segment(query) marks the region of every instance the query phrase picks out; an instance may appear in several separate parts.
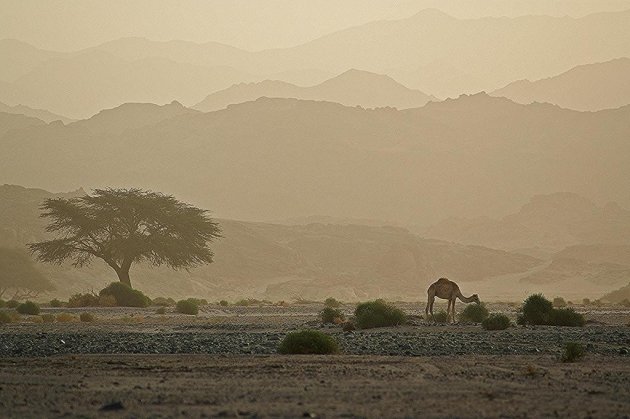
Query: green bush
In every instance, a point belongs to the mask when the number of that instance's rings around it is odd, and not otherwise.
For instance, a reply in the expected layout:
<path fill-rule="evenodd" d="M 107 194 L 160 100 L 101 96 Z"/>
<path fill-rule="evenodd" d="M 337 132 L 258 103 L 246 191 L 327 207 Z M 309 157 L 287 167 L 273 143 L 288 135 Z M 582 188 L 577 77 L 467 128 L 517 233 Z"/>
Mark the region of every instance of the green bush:
<path fill-rule="evenodd" d="M 194 299 L 188 299 L 186 300 L 181 300 L 177 302 L 176 307 L 176 312 L 189 315 L 197 315 L 199 311 L 198 305 Z"/>
<path fill-rule="evenodd" d="M 7 300 L 6 307 L 9 308 L 14 309 L 18 306 L 20 305 L 19 301 L 12 299 L 8 301 Z"/>
<path fill-rule="evenodd" d="M 553 310 L 552 302 L 548 300 L 541 294 L 535 294 L 528 297 L 524 302 L 520 310 L 520 314 L 518 318 L 518 324 L 543 325 L 549 324 L 550 317 Z"/>
<path fill-rule="evenodd" d="M 504 330 L 510 327 L 511 323 L 510 319 L 504 314 L 492 313 L 485 319 L 481 322 L 482 326 L 485 330 Z"/>
<path fill-rule="evenodd" d="M 256 299 L 252 298 L 249 298 L 245 299 L 241 299 L 234 303 L 237 306 L 246 306 L 259 305 L 263 303 L 263 301 Z"/>
<path fill-rule="evenodd" d="M 49 302 L 50 307 L 58 308 L 59 307 L 63 307 L 63 302 L 58 299 L 54 299 Z"/>
<path fill-rule="evenodd" d="M 561 297 L 555 297 L 553 300 L 553 307 L 558 308 L 563 308 L 567 306 L 567 304 L 565 300 Z"/>
<path fill-rule="evenodd" d="M 156 306 L 164 306 L 162 307 L 174 306 L 176 305 L 176 301 L 172 298 L 168 297 L 169 298 L 162 297 L 158 297 L 153 299 L 152 300 L 152 304 Z"/>
<path fill-rule="evenodd" d="M 162 315 L 166 314 L 166 308 L 164 306 L 160 306 L 156 311 L 156 314 Z"/>
<path fill-rule="evenodd" d="M 221 300 L 219 303 L 219 305 L 224 307 L 229 305 L 228 301 L 224 300 Z"/>
<path fill-rule="evenodd" d="M 41 315 L 42 321 L 44 323 L 52 323 L 55 321 L 55 317 L 53 314 L 47 313 Z"/>
<path fill-rule="evenodd" d="M 68 301 L 68 307 L 74 308 L 81 307 L 97 307 L 101 305 L 99 300 L 99 296 L 89 293 L 82 294 L 78 293 L 71 296 Z"/>
<path fill-rule="evenodd" d="M 588 298 L 584 298 L 582 301 L 583 305 L 590 305 L 591 303 L 590 299 Z"/>
<path fill-rule="evenodd" d="M 326 307 L 320 312 L 320 316 L 323 323 L 331 323 L 338 324 L 342 323 L 345 318 L 344 314 L 340 310 L 330 307 Z"/>
<path fill-rule="evenodd" d="M 562 362 L 574 362 L 582 358 L 585 354 L 585 350 L 583 346 L 579 343 L 575 342 L 567 342 L 564 347 L 561 357 Z"/>
<path fill-rule="evenodd" d="M 12 318 L 10 314 L 5 311 L 0 311 L 0 324 L 4 324 L 11 323 L 13 319 Z"/>
<path fill-rule="evenodd" d="M 565 308 L 561 309 L 556 309 L 552 311 L 550 317 L 549 321 L 549 325 L 557 326 L 580 327 L 585 326 L 585 320 L 583 316 L 571 308 Z"/>
<path fill-rule="evenodd" d="M 468 304 L 463 311 L 459 314 L 460 321 L 467 322 L 480 323 L 488 317 L 489 313 L 484 303 L 477 304 L 476 302 L 472 304 Z"/>
<path fill-rule="evenodd" d="M 278 352 L 282 354 L 333 354 L 339 352 L 338 344 L 332 337 L 322 332 L 311 330 L 305 330 L 301 331 L 288 333 L 281 342 L 278 348 Z"/>
<path fill-rule="evenodd" d="M 121 282 L 114 282 L 99 292 L 99 296 L 112 295 L 116 300 L 117 306 L 126 307 L 148 307 L 152 301 L 140 291 L 132 288 Z"/>
<path fill-rule="evenodd" d="M 448 315 L 446 311 L 442 310 L 436 313 L 432 316 L 432 320 L 437 323 L 447 323 L 448 319 Z"/>
<path fill-rule="evenodd" d="M 366 302 L 358 304 L 355 310 L 355 322 L 358 328 L 363 329 L 383 327 L 403 325 L 406 321 L 406 317 L 403 311 L 379 299 L 374 301 Z"/>
<path fill-rule="evenodd" d="M 95 321 L 95 317 L 92 313 L 84 312 L 82 313 L 81 313 L 79 317 L 81 322 L 93 322 Z"/>
<path fill-rule="evenodd" d="M 17 306 L 16 311 L 21 314 L 30 315 L 38 315 L 40 312 L 40 306 L 35 303 L 30 301 L 26 301 L 26 302 L 21 304 Z"/>
<path fill-rule="evenodd" d="M 341 306 L 341 304 L 339 301 L 332 297 L 328 297 L 324 302 L 324 305 L 327 307 L 333 308 L 337 308 Z"/>
<path fill-rule="evenodd" d="M 1 299 L 0 300 L 0 308 L 4 308 L 6 306 L 7 302 Z"/>

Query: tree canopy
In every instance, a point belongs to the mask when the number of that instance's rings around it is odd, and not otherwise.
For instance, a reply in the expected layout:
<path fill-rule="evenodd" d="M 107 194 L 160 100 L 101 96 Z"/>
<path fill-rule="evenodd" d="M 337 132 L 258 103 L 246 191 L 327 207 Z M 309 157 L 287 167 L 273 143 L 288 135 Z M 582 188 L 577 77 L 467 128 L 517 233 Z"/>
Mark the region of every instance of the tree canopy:
<path fill-rule="evenodd" d="M 15 296 L 22 294 L 27 295 L 44 291 L 48 291 L 54 289 L 49 280 L 35 268 L 34 263 L 26 251 L 21 249 L 5 248 L 0 248 L 0 298 L 10 289 L 15 290 Z"/>
<path fill-rule="evenodd" d="M 174 269 L 189 268 L 214 261 L 208 244 L 221 236 L 218 224 L 209 218 L 207 211 L 176 200 L 173 196 L 139 189 L 94 189 L 93 194 L 69 199 L 62 198 L 48 199 L 43 203 L 41 216 L 50 220 L 46 230 L 59 236 L 55 239 L 29 244 L 31 251 L 35 253 L 39 261 L 59 264 L 69 259 L 77 268 L 89 264 L 95 258 L 100 258 L 116 271 L 120 281 L 131 286 L 129 271 L 132 264 L 138 262 L 147 262 L 155 266 L 164 265 Z"/>

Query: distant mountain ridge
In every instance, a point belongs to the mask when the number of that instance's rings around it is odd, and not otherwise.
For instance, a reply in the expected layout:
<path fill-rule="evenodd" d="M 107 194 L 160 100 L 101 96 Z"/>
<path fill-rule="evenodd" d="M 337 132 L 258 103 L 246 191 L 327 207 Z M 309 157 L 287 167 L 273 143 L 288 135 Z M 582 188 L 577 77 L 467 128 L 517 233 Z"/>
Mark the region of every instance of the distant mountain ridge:
<path fill-rule="evenodd" d="M 256 83 L 241 83 L 211 94 L 192 108 L 206 112 L 223 109 L 230 105 L 255 100 L 261 97 L 288 98 L 294 98 L 308 100 L 320 100 L 334 102 L 349 106 L 361 106 L 367 108 L 385 107 L 389 106 L 403 109 L 423 106 L 430 101 L 437 101 L 438 99 L 417 90 L 409 89 L 387 76 L 352 69 L 312 87 L 303 87 L 280 81 L 274 81 L 268 80 Z"/>
<path fill-rule="evenodd" d="M 39 119 L 47 123 L 59 120 L 66 124 L 74 121 L 75 120 L 59 115 L 55 114 L 46 110 L 40 109 L 35 109 L 22 105 L 10 106 L 0 102 L 0 112 L 22 115 Z"/>
<path fill-rule="evenodd" d="M 547 102 L 566 108 L 584 111 L 595 111 L 610 108 L 615 108 L 630 104 L 630 58 L 624 57 L 605 62 L 578 66 L 566 72 L 556 76 L 536 81 L 523 80 L 512 83 L 491 93 L 491 95 L 506 97 L 518 103 Z"/>

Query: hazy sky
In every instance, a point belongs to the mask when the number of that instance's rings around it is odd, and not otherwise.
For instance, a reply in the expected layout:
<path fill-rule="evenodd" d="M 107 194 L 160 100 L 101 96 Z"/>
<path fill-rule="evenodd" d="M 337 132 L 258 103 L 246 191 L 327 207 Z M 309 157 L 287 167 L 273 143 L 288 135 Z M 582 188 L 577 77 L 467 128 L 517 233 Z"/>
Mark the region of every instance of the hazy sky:
<path fill-rule="evenodd" d="M 295 45 L 337 30 L 375 20 L 407 17 L 424 8 L 431 7 L 438 8 L 457 17 L 470 17 L 535 14 L 582 16 L 593 12 L 630 9 L 630 0 L 132 0 L 0 0 L 0 38 L 16 38 L 43 48 L 58 50 L 75 50 L 125 36 L 139 36 L 157 40 L 183 39 L 198 42 L 217 41 L 252 50 Z"/>

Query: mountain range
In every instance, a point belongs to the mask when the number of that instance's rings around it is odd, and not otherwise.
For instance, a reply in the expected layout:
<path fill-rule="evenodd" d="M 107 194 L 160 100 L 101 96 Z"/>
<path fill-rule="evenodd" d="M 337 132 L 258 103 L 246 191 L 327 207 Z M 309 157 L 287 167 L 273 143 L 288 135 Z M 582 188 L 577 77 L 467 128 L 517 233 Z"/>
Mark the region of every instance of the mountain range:
<path fill-rule="evenodd" d="M 219 110 L 231 105 L 255 100 L 261 97 L 286 98 L 293 98 L 334 102 L 349 106 L 361 106 L 367 108 L 385 107 L 408 108 L 420 107 L 431 101 L 437 101 L 438 99 L 417 90 L 409 89 L 387 76 L 353 69 L 347 71 L 340 75 L 312 87 L 303 87 L 281 81 L 274 81 L 268 80 L 256 83 L 241 83 L 211 94 L 193 108 L 205 112 Z"/>
<path fill-rule="evenodd" d="M 523 105 L 479 93 L 403 111 L 389 108 L 370 110 L 325 102 L 263 98 L 206 114 L 188 110 L 176 102 L 159 108 L 150 104 L 126 105 L 104 113 L 112 118 L 106 123 L 101 122 L 102 115 L 64 126 L 28 119 L 21 121 L 23 129 L 13 129 L 1 136 L 0 177 L 8 182 L 39 186 L 52 190 L 71 190 L 83 186 L 137 186 L 177 192 L 184 198 L 229 217 L 250 220 L 275 220 L 319 214 L 350 218 L 394 220 L 406 225 L 428 225 L 450 216 L 498 216 L 518 207 L 533 195 L 568 190 L 601 202 L 620 198 L 619 205 L 630 206 L 625 190 L 630 171 L 626 157 L 630 152 L 630 106 L 587 114 L 542 104 Z"/>
<path fill-rule="evenodd" d="M 163 103 L 177 100 L 188 105 L 200 102 L 207 95 L 237 83 L 274 79 L 287 82 L 298 80 L 308 85 L 321 83 L 326 74 L 339 74 L 353 68 L 389 76 L 408 87 L 441 97 L 455 97 L 461 94 L 495 90 L 516 80 L 536 80 L 586 64 L 630 56 L 630 11 L 599 13 L 580 18 L 537 16 L 506 18 L 457 19 L 436 10 L 428 9 L 406 19 L 378 21 L 336 32 L 294 47 L 259 51 L 246 51 L 214 42 L 200 44 L 182 41 L 157 42 L 139 38 L 124 38 L 75 52 L 63 53 L 42 50 L 15 40 L 0 40 L 0 54 L 8 64 L 0 72 L 0 101 L 11 105 L 20 104 L 43 109 L 72 118 L 86 118 L 101 109 L 113 107 L 126 102 L 146 102 Z"/>
<path fill-rule="evenodd" d="M 595 111 L 610 108 L 616 108 L 630 104 L 630 59 L 625 57 L 605 62 L 578 66 L 557 76 L 535 81 L 523 80 L 512 83 L 505 87 L 492 92 L 491 95 L 506 97 L 518 103 L 547 102 L 566 108 L 584 111 Z"/>

